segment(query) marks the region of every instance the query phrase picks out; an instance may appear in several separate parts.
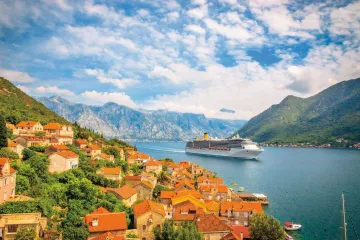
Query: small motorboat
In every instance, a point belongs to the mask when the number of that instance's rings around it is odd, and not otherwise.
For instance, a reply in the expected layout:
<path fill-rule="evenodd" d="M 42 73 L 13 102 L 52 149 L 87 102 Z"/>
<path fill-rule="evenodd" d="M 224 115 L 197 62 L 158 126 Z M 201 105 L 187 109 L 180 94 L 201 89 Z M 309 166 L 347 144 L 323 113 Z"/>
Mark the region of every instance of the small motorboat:
<path fill-rule="evenodd" d="M 239 187 L 238 192 L 244 192 L 245 190 L 245 188 L 243 187 Z"/>
<path fill-rule="evenodd" d="M 233 181 L 232 186 L 238 186 L 238 184 L 234 182 Z"/>
<path fill-rule="evenodd" d="M 294 231 L 300 229 L 302 226 L 300 224 L 296 224 L 292 222 L 284 222 L 284 229 L 288 231 Z"/>

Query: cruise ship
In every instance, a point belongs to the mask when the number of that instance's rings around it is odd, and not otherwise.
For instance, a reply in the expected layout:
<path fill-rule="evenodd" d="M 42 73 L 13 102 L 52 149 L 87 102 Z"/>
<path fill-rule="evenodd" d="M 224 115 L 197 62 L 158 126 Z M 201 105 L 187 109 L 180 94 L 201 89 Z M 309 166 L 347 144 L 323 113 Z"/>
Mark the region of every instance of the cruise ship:
<path fill-rule="evenodd" d="M 204 139 L 196 138 L 196 140 L 187 142 L 185 150 L 186 153 L 212 156 L 221 157 L 241 158 L 246 159 L 257 159 L 258 155 L 262 153 L 264 149 L 260 147 L 254 142 L 249 139 L 241 138 L 237 135 L 232 138 L 228 139 L 211 139 L 207 133 L 204 133 Z"/>

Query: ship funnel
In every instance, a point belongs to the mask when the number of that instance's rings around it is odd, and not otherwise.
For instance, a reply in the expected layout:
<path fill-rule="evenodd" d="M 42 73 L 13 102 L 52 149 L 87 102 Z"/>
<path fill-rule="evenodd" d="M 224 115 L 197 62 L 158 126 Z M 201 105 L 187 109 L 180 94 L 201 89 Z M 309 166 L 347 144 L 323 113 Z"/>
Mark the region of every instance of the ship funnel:
<path fill-rule="evenodd" d="M 197 135 L 196 138 L 197 141 L 200 140 L 200 139 Z"/>
<path fill-rule="evenodd" d="M 207 140 L 209 139 L 209 137 L 208 133 L 204 133 L 204 139 Z"/>

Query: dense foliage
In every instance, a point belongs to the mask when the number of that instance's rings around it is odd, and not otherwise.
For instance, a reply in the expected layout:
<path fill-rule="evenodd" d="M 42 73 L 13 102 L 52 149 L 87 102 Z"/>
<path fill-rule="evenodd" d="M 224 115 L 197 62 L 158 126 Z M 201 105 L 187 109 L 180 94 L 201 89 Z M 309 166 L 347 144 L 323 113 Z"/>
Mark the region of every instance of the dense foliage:
<path fill-rule="evenodd" d="M 351 143 L 360 142 L 360 78 L 339 83 L 309 98 L 300 98 L 293 96 L 286 97 L 280 104 L 274 105 L 265 111 L 251 119 L 245 126 L 240 129 L 238 133 L 244 137 L 248 137 L 258 142 L 263 142 L 279 144 L 286 143 L 302 143 L 321 144 L 328 143 L 337 145 L 335 139 L 342 138 L 347 140 Z"/>
<path fill-rule="evenodd" d="M 7 138 L 8 134 L 6 126 L 6 124 L 5 120 L 3 116 L 3 113 L 0 112 L 0 148 L 7 147 L 8 145 Z"/>
<path fill-rule="evenodd" d="M 158 226 L 154 228 L 153 233 L 154 231 L 155 240 L 190 240 L 188 239 L 197 240 L 202 240 L 203 238 L 202 234 L 198 231 L 194 223 L 192 222 L 182 222 L 180 226 L 175 226 L 173 222 L 167 220 L 162 224 L 161 228 Z"/>
<path fill-rule="evenodd" d="M 275 240 L 273 239 L 280 240 L 285 239 L 286 234 L 280 223 L 276 219 L 269 215 L 265 214 L 253 214 L 250 219 L 249 227 L 250 231 L 251 239 L 256 240 Z"/>
<path fill-rule="evenodd" d="M 15 160 L 19 158 L 18 154 L 12 151 L 7 148 L 4 148 L 0 149 L 0 158 L 9 158 L 11 160 Z"/>
<path fill-rule="evenodd" d="M 16 240 L 29 240 L 34 239 L 36 238 L 36 234 L 34 229 L 29 227 L 25 228 L 21 228 L 17 231 L 16 236 Z"/>
<path fill-rule="evenodd" d="M 1 77 L 0 78 L 0 112 L 2 112 L 6 120 L 16 125 L 20 120 L 27 120 L 38 121 L 43 124 L 47 124 L 49 122 L 56 122 L 69 124 L 69 122 L 63 118 L 59 116 L 54 112 L 50 110 L 42 104 L 37 101 L 23 92 L 15 86 L 9 81 Z"/>

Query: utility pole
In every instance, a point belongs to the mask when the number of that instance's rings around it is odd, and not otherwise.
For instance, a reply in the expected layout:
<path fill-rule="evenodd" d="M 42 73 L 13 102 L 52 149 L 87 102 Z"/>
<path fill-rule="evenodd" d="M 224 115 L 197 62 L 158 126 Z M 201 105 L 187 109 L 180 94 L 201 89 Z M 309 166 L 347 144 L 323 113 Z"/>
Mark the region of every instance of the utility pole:
<path fill-rule="evenodd" d="M 342 192 L 342 212 L 343 216 L 344 234 L 344 240 L 347 240 L 347 225 L 346 221 L 345 208 L 345 202 L 344 195 Z"/>

